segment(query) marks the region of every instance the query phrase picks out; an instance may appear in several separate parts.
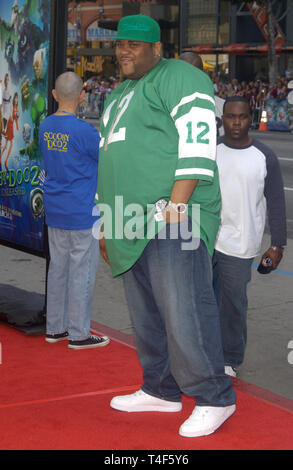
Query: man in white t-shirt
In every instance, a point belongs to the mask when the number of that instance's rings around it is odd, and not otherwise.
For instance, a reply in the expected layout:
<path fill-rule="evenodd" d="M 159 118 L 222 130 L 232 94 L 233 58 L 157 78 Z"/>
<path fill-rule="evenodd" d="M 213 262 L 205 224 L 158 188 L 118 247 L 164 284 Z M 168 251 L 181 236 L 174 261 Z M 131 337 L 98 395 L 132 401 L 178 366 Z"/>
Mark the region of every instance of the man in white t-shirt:
<path fill-rule="evenodd" d="M 222 199 L 221 222 L 216 242 L 213 260 L 214 270 L 214 287 L 220 310 L 221 327 L 225 364 L 225 370 L 229 375 L 236 376 L 236 368 L 243 362 L 245 351 L 247 335 L 246 321 L 247 307 L 247 285 L 251 278 L 251 267 L 254 257 L 260 254 L 267 212 L 271 238 L 271 245 L 262 256 L 262 263 L 266 264 L 266 259 L 270 258 L 272 265 L 272 269 L 276 269 L 282 258 L 283 248 L 286 243 L 286 222 L 285 201 L 282 177 L 279 162 L 273 151 L 260 142 L 250 137 L 248 133 L 251 123 L 251 111 L 248 101 L 242 96 L 233 96 L 225 101 L 223 113 L 223 122 L 225 134 L 219 141 L 217 147 L 217 159 Z"/>

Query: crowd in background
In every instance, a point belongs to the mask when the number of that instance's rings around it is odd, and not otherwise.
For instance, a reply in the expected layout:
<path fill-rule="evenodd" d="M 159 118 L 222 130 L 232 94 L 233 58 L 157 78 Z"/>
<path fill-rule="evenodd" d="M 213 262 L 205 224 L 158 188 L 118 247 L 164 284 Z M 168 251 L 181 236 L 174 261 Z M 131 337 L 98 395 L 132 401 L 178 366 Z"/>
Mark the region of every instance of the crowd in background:
<path fill-rule="evenodd" d="M 264 108 L 266 98 L 272 98 L 280 101 L 287 98 L 289 90 L 287 86 L 289 81 L 293 79 L 293 74 L 279 78 L 274 86 L 270 86 L 262 80 L 248 81 L 240 81 L 235 78 L 230 81 L 226 78 L 213 72 L 207 72 L 214 84 L 215 95 L 223 99 L 235 95 L 245 96 L 250 103 L 252 110 Z M 107 97 L 115 87 L 119 85 L 119 77 L 106 77 L 100 74 L 88 79 L 85 83 L 86 94 L 84 103 L 79 107 L 79 114 L 88 113 L 92 113 L 100 117 L 103 111 L 104 103 Z"/>
<path fill-rule="evenodd" d="M 285 76 L 279 78 L 274 86 L 270 86 L 265 82 L 261 80 L 249 81 L 250 82 L 243 81 L 239 81 L 235 78 L 229 81 L 213 72 L 209 74 L 214 84 L 215 95 L 219 96 L 221 98 L 225 99 L 228 97 L 235 95 L 245 96 L 250 103 L 252 110 L 259 108 L 263 108 L 266 99 L 271 98 L 281 101 L 287 97 L 289 91 L 288 86 L 288 82 L 293 79 L 292 75 Z"/>
<path fill-rule="evenodd" d="M 86 92 L 85 99 L 81 105 L 79 109 L 79 114 L 88 113 L 94 113 L 100 117 L 103 111 L 105 101 L 108 96 L 115 87 L 120 83 L 119 78 L 113 77 L 106 78 L 106 77 L 102 75 L 98 75 L 89 78 L 84 84 L 84 88 Z"/>

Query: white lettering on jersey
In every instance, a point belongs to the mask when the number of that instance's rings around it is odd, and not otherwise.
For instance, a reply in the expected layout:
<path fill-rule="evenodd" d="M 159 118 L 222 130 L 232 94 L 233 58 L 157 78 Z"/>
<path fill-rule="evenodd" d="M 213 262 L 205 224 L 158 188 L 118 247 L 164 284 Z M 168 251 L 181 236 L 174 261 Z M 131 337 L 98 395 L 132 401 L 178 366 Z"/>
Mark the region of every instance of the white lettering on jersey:
<path fill-rule="evenodd" d="M 113 100 L 109 105 L 105 111 L 103 117 L 103 123 L 105 127 L 107 126 L 110 116 L 111 110 L 113 106 L 116 102 L 118 100 Z"/>
<path fill-rule="evenodd" d="M 106 136 L 107 145 L 114 142 L 120 141 L 124 141 L 126 137 L 126 127 L 122 127 L 117 129 L 119 121 L 125 112 L 128 107 L 131 100 L 134 94 L 134 90 L 132 90 L 124 97 L 118 105 L 116 111 L 117 115 L 114 120 L 107 137 Z M 114 100 L 105 111 L 103 121 L 105 126 L 107 125 L 113 105 L 117 100 Z"/>

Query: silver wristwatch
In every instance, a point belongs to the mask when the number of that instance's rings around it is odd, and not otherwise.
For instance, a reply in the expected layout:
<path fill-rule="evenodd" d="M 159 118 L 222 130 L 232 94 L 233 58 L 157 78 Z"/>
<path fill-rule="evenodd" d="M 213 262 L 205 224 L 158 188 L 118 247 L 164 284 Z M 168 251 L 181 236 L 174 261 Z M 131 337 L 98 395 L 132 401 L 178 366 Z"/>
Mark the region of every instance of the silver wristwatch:
<path fill-rule="evenodd" d="M 167 201 L 163 199 L 159 199 L 155 204 L 156 213 L 154 215 L 155 220 L 158 222 L 166 220 L 164 218 L 163 212 L 165 209 L 167 205 Z"/>
<path fill-rule="evenodd" d="M 179 204 L 174 203 L 171 201 L 169 201 L 168 204 L 168 206 L 173 208 L 176 212 L 182 214 L 186 213 L 188 205 L 184 203 L 177 203 Z"/>

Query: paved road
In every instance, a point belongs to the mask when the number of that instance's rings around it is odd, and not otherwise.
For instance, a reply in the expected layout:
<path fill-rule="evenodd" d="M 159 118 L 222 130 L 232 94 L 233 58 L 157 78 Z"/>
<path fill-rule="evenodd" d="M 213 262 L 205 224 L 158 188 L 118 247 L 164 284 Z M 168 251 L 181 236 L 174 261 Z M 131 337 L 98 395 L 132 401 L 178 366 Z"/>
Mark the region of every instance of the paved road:
<path fill-rule="evenodd" d="M 245 361 L 239 370 L 239 378 L 245 381 L 287 398 L 293 399 L 293 366 L 288 359 L 291 350 L 288 346 L 293 337 L 293 241 L 291 224 L 290 236 L 284 258 L 278 271 L 266 276 L 259 275 L 254 267 L 252 281 L 249 286 L 248 333 L 248 343 Z M 10 287 L 23 290 L 28 293 L 31 302 L 41 302 L 45 291 L 45 261 L 40 258 L 21 252 L 0 245 L 1 268 L 0 275 L 0 294 L 8 291 Z M 93 302 L 92 319 L 99 323 L 131 335 L 132 330 L 123 290 L 122 279 L 112 279 L 108 266 L 101 260 L 97 277 Z M 292 151 L 293 135 L 276 133 L 254 133 L 261 140 L 274 148 L 279 156 L 281 164 L 286 187 L 293 188 L 292 167 Z M 289 188 L 286 192 L 288 221 L 290 224 L 293 218 L 292 205 L 293 192 Z M 270 245 L 269 236 L 265 234 L 263 242 L 263 250 Z"/>

